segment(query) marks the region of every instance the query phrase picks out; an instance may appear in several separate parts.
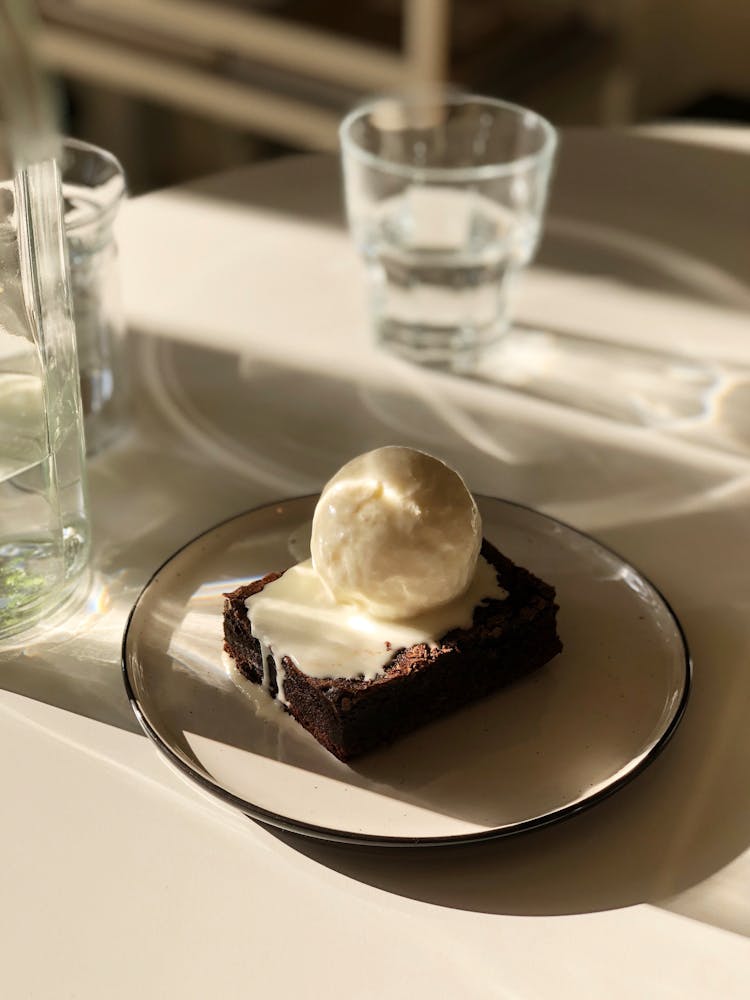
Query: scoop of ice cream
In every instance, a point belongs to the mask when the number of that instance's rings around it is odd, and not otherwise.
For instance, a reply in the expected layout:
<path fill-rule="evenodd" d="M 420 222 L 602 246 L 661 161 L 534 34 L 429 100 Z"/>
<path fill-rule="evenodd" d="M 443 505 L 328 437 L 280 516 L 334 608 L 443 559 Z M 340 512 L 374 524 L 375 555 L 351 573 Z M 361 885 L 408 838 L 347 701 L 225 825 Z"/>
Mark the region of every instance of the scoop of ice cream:
<path fill-rule="evenodd" d="M 325 486 L 314 512 L 311 547 L 314 568 L 338 602 L 359 605 L 376 618 L 403 619 L 449 602 L 466 590 L 474 574 L 481 543 L 481 520 L 476 504 L 460 476 L 443 462 L 421 451 L 391 445 L 363 454 L 347 463 Z"/>

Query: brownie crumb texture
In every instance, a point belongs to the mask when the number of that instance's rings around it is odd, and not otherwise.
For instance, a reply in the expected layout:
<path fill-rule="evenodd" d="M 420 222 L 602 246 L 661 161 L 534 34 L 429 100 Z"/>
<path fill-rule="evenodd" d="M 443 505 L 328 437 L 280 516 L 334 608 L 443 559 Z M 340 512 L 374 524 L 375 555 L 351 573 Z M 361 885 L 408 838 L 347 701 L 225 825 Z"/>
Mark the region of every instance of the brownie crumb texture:
<path fill-rule="evenodd" d="M 397 651 L 382 673 L 370 681 L 359 678 L 316 678 L 307 675 L 286 656 L 283 661 L 286 709 L 319 743 L 342 761 L 350 760 L 490 693 L 544 665 L 563 649 L 556 630 L 555 588 L 510 561 L 485 539 L 481 554 L 495 568 L 499 584 L 509 593 L 505 600 L 488 600 L 476 607 L 471 628 L 451 630 L 434 648 L 421 644 Z M 259 643 L 253 636 L 244 601 L 281 575 L 274 573 L 225 595 L 224 620 L 225 650 L 234 658 L 237 668 L 251 682 L 261 685 L 264 674 Z M 267 663 L 270 697 L 278 694 L 276 665 L 271 654 Z"/>

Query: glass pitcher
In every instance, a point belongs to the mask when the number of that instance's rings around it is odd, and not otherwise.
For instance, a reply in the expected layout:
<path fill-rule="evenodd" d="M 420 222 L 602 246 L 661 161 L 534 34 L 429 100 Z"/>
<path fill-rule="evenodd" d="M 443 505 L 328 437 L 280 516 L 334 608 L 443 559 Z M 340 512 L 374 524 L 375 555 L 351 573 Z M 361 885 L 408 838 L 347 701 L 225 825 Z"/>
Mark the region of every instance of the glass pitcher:
<path fill-rule="evenodd" d="M 55 135 L 49 101 L 30 54 L 33 22 L 25 5 L 15 0 L 0 0 L 0 642 L 48 616 L 72 594 L 88 562 L 89 544 L 82 418 L 75 335 L 63 229 L 63 206 Z"/>

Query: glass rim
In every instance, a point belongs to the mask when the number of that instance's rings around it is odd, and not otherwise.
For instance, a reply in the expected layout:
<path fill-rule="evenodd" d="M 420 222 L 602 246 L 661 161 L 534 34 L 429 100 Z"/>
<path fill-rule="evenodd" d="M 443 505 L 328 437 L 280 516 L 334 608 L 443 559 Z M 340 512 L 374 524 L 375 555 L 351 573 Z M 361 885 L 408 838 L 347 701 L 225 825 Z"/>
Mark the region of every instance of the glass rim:
<path fill-rule="evenodd" d="M 127 184 L 124 169 L 118 158 L 108 150 L 78 138 L 63 136 L 60 141 L 61 157 L 59 161 L 61 186 L 64 195 L 66 184 L 65 173 L 64 154 L 68 151 L 90 155 L 114 168 L 111 179 L 117 178 L 118 183 L 114 186 L 111 194 L 96 205 L 89 203 L 82 212 L 81 217 L 72 224 L 64 223 L 65 232 L 69 233 L 90 225 L 94 222 L 106 219 L 112 216 L 127 193 Z"/>
<path fill-rule="evenodd" d="M 531 116 L 541 128 L 543 139 L 541 147 L 538 151 L 499 163 L 490 163 L 476 166 L 458 167 L 420 166 L 406 164 L 391 160 L 366 150 L 351 137 L 352 125 L 380 104 L 390 100 L 403 106 L 429 104 L 431 98 L 413 98 L 383 95 L 369 100 L 356 106 L 342 119 L 338 129 L 342 154 L 347 154 L 370 166 L 401 177 L 440 180 L 478 180 L 506 176 L 552 159 L 558 143 L 557 130 L 543 115 L 522 105 L 496 98 L 469 93 L 450 93 L 436 98 L 433 103 L 454 106 L 465 104 L 478 104 L 511 113 L 518 117 Z"/>

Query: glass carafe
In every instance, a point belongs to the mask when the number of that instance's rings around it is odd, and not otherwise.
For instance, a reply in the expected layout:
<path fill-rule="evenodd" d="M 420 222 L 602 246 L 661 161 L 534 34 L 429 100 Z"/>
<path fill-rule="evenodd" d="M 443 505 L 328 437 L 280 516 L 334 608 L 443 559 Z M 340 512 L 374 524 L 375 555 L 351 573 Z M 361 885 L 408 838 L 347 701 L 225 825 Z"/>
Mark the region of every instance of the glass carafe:
<path fill-rule="evenodd" d="M 63 228 L 63 206 L 57 156 L 58 147 L 45 88 L 35 68 L 31 52 L 33 22 L 25 5 L 13 0 L 0 0 L 0 643 L 46 617 L 72 594 L 88 562 L 89 544 L 81 407 L 75 336 Z"/>

